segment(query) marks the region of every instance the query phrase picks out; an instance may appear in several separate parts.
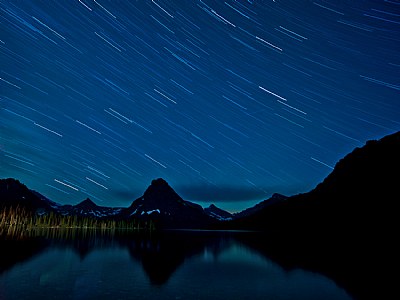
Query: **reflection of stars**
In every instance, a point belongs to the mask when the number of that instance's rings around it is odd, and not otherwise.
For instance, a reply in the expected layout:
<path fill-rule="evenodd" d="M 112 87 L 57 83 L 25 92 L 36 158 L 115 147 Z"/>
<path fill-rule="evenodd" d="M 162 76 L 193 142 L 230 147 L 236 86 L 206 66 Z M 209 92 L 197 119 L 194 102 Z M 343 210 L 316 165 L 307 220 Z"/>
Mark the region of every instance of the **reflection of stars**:
<path fill-rule="evenodd" d="M 369 1 L 343 6 L 333 1 L 318 2 L 274 1 L 259 3 L 255 1 L 168 1 L 110 2 L 90 1 L 0 3 L 2 21 L 0 75 L 0 149 L 1 177 L 14 177 L 57 202 L 75 204 L 88 196 L 101 205 L 126 206 L 143 192 L 153 178 L 163 177 L 186 199 L 200 199 L 195 187 L 204 186 L 209 194 L 201 193 L 204 201 L 218 202 L 210 187 L 224 187 L 228 195 L 237 188 L 244 190 L 242 202 L 222 202 L 223 209 L 240 210 L 268 197 L 274 192 L 289 195 L 310 190 L 328 174 L 340 158 L 369 139 L 374 139 L 398 130 L 398 81 L 399 55 L 394 37 L 398 31 L 394 3 Z"/>

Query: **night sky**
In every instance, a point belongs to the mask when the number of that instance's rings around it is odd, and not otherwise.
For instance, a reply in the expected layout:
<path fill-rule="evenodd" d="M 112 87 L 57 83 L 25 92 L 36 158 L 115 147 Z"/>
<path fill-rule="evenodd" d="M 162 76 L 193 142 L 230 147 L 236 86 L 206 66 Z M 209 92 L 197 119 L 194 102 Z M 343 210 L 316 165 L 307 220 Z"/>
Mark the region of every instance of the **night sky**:
<path fill-rule="evenodd" d="M 312 189 L 328 175 L 338 160 L 367 141 L 400 130 L 400 1 L 321 1 L 280 0 L 260 1 L 163 0 L 124 1 L 120 0 L 16 1 L 1 0 L 0 9 L 0 178 L 13 177 L 51 199 L 62 204 L 76 204 L 89 196 L 97 205 L 125 207 L 142 194 L 154 178 L 163 177 L 183 198 L 206 206 L 212 203 L 231 211 L 239 211 L 267 198 L 276 192 L 289 196 Z"/>

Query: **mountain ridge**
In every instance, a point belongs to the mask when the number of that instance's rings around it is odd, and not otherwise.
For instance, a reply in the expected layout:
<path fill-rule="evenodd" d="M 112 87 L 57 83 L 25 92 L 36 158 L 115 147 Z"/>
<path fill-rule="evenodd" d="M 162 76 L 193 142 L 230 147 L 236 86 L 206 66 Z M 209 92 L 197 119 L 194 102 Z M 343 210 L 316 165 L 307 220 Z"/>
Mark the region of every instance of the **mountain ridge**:
<path fill-rule="evenodd" d="M 88 198 L 75 205 L 68 204 L 62 205 L 55 202 L 40 194 L 39 192 L 29 189 L 17 179 L 8 178 L 6 179 L 0 179 L 0 208 L 17 207 L 25 209 L 36 214 L 53 213 L 59 214 L 63 216 L 73 216 L 99 218 L 121 220 L 127 220 L 136 219 L 144 221 L 155 221 L 161 228 L 204 228 L 208 227 L 215 222 L 218 218 L 209 214 L 199 205 L 183 199 L 174 191 L 164 179 L 160 178 L 153 180 L 142 196 L 132 202 L 130 206 L 126 207 L 110 207 L 98 205 Z"/>
<path fill-rule="evenodd" d="M 188 216 L 173 216 L 180 213 L 188 213 L 204 227 L 210 218 L 221 221 L 234 220 L 227 226 L 261 229 L 285 228 L 292 222 L 282 222 L 288 220 L 299 223 L 298 230 L 306 230 L 307 226 L 312 229 L 312 222 L 337 223 L 331 216 L 335 214 L 341 215 L 341 224 L 345 221 L 350 225 L 352 216 L 361 208 L 364 213 L 367 205 L 370 209 L 375 203 L 364 200 L 373 196 L 377 197 L 381 196 L 390 197 L 397 192 L 392 187 L 396 185 L 395 177 L 388 177 L 384 181 L 382 176 L 361 176 L 368 173 L 384 174 L 385 170 L 380 165 L 400 164 L 395 159 L 399 145 L 400 131 L 377 140 L 368 140 L 363 147 L 355 149 L 337 162 L 334 169 L 325 179 L 309 192 L 288 197 L 275 193 L 270 198 L 240 212 L 232 214 L 212 206 L 204 208 L 198 204 L 182 199 L 163 178 L 154 179 L 141 197 L 133 201 L 129 207 L 113 208 L 98 205 L 88 198 L 75 205 L 61 205 L 28 188 L 17 180 L 12 178 L 0 179 L 0 191 L 1 197 L 0 208 L 18 204 L 33 210 L 57 211 L 64 215 L 68 214 L 89 215 L 96 217 L 108 217 L 129 218 L 133 216 L 146 219 L 150 216 L 170 225 L 175 221 L 181 226 L 185 225 L 183 219 L 190 220 Z M 349 202 L 340 201 L 347 208 L 342 211 L 337 206 L 338 202 L 334 198 L 352 198 Z M 373 189 L 374 185 L 387 187 L 378 193 Z M 369 192 L 363 194 L 364 185 L 368 186 Z M 362 194 L 363 202 L 357 201 L 358 194 Z M 304 205 L 310 205 L 309 210 L 305 210 Z M 386 145 L 384 150 L 379 150 L 382 145 Z M 303 215 L 298 214 L 298 210 L 302 211 Z M 358 168 L 363 171 L 357 173 Z M 196 225 L 195 221 L 190 227 Z M 391 156 L 391 161 L 386 160 Z M 363 222 L 368 221 L 364 217 Z M 371 155 L 376 158 L 371 159 Z M 330 228 L 335 229 L 335 225 Z"/>

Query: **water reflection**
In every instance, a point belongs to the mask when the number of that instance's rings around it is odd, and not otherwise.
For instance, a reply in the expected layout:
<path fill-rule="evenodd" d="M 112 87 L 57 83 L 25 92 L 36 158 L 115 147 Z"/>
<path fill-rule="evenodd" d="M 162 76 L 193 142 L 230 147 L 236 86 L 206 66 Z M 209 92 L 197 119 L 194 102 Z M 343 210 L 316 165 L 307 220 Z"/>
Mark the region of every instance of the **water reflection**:
<path fill-rule="evenodd" d="M 299 270 L 289 273 L 255 249 L 258 238 L 247 233 L 217 232 L 185 232 L 175 231 L 152 234 L 132 234 L 128 232 L 60 230 L 49 230 L 45 232 L 32 232 L 22 240 L 0 240 L 2 252 L 0 259 L 0 299 L 31 299 L 33 295 L 39 298 L 76 299 L 101 299 L 105 298 L 122 299 L 220 299 L 228 297 L 238 299 L 351 299 L 347 294 L 330 280 L 322 276 Z"/>

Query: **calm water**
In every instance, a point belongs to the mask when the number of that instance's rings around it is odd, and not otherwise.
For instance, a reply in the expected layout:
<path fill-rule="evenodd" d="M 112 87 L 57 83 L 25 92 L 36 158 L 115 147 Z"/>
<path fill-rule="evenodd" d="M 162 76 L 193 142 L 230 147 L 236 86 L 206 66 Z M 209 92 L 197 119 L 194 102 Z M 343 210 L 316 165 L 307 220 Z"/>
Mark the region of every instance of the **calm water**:
<path fill-rule="evenodd" d="M 345 291 L 328 278 L 318 274 L 298 269 L 287 271 L 259 251 L 253 242 L 251 247 L 239 239 L 232 233 L 171 232 L 154 236 L 102 236 L 98 234 L 90 234 L 74 236 L 55 236 L 44 238 L 34 238 L 22 241 L 1 241 L 0 278 L 0 299 L 183 299 L 325 299 L 351 299 Z"/>

